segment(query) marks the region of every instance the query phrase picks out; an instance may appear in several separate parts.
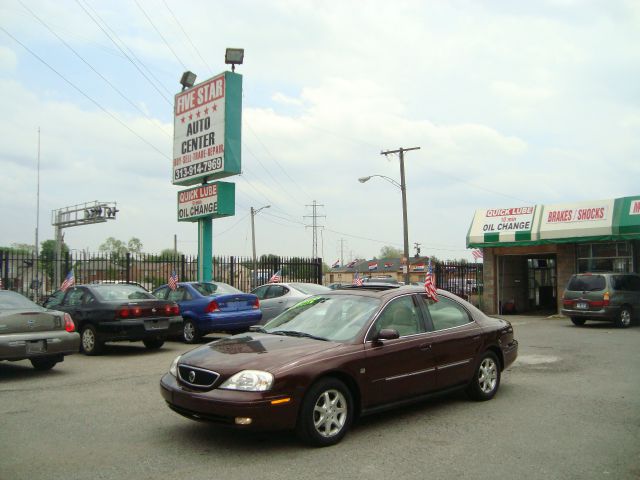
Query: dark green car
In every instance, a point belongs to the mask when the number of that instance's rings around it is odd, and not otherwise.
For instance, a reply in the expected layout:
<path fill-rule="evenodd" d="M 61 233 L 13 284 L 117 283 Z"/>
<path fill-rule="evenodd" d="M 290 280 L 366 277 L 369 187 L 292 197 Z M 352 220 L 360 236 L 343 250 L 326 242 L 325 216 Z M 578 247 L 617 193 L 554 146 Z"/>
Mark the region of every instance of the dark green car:
<path fill-rule="evenodd" d="M 588 320 L 612 321 L 619 328 L 629 327 L 640 311 L 640 275 L 629 273 L 585 273 L 572 275 L 564 292 L 562 313 L 578 326 L 583 325 Z"/>

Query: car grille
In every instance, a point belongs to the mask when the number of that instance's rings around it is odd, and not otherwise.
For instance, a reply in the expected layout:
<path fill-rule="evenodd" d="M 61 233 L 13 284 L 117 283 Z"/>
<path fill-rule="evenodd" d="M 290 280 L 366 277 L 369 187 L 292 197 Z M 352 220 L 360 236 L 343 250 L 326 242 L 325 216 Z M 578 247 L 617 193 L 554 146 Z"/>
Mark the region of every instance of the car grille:
<path fill-rule="evenodd" d="M 219 377 L 219 373 L 187 365 L 179 365 L 178 368 L 179 378 L 180 382 L 194 388 L 204 389 L 211 388 Z"/>

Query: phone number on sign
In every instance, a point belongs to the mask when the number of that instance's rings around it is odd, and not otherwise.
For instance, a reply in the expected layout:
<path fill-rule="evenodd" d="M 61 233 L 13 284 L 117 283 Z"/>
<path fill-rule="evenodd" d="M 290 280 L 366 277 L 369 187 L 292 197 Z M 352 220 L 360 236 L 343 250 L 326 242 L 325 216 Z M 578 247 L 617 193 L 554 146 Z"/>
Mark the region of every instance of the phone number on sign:
<path fill-rule="evenodd" d="M 174 180 L 182 179 L 193 176 L 204 174 L 222 169 L 223 164 L 222 157 L 216 157 L 216 158 L 176 169 L 174 171 Z"/>

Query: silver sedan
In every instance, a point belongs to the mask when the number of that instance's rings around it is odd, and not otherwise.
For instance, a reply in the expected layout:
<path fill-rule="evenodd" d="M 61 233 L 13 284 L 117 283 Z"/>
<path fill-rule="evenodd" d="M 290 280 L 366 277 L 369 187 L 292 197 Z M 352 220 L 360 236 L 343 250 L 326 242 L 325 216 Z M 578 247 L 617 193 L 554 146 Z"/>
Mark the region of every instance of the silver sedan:
<path fill-rule="evenodd" d="M 49 370 L 57 363 L 63 361 L 65 355 L 79 352 L 80 336 L 75 330 L 75 325 L 68 313 L 43 308 L 17 292 L 0 290 L 0 360 L 16 361 L 25 359 L 29 359 L 35 369 L 42 370 Z"/>
<path fill-rule="evenodd" d="M 251 292 L 257 296 L 260 302 L 260 308 L 262 312 L 262 319 L 260 323 L 264 324 L 284 311 L 302 300 L 313 295 L 326 293 L 332 291 L 327 287 L 312 283 L 305 283 L 296 282 L 292 283 L 272 283 L 263 285 L 256 288 Z"/>

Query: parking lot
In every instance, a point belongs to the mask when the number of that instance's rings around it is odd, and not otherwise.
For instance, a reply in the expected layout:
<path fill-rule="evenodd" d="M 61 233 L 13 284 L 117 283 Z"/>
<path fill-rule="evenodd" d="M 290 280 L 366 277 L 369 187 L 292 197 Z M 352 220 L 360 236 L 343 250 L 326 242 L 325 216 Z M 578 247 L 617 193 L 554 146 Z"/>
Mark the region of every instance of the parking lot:
<path fill-rule="evenodd" d="M 511 316 L 520 347 L 519 359 L 503 376 L 500 391 L 492 401 L 473 403 L 462 394 L 452 394 L 405 408 L 361 419 L 339 445 L 318 450 L 301 445 L 292 433 L 250 434 L 190 421 L 168 410 L 159 393 L 158 381 L 174 357 L 190 347 L 170 341 L 159 351 L 148 351 L 140 343 L 110 344 L 104 356 L 72 355 L 49 372 L 36 372 L 27 361 L 0 364 L 0 479 L 171 479 L 248 479 L 367 478 L 428 479 L 469 478 L 586 479 L 590 478 L 639 479 L 640 471 L 640 326 L 622 330 L 605 323 L 574 327 L 567 319 Z"/>

